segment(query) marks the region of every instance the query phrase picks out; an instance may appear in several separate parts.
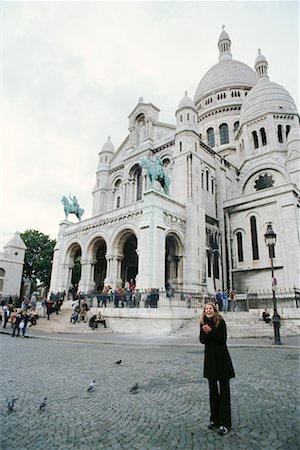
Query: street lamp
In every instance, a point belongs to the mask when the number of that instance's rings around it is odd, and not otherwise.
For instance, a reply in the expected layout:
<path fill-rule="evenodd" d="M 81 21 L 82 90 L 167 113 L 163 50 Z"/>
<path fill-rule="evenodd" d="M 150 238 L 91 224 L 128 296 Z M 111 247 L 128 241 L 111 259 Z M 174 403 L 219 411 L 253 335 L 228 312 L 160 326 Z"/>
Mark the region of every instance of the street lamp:
<path fill-rule="evenodd" d="M 274 345 L 281 345 L 280 334 L 280 316 L 277 311 L 277 305 L 275 291 L 277 282 L 274 276 L 274 271 L 273 262 L 274 252 L 276 241 L 277 236 L 272 227 L 272 223 L 270 221 L 267 225 L 267 229 L 264 236 L 266 244 L 269 250 L 269 256 L 271 260 L 271 269 L 272 285 L 273 305 L 274 313 L 272 318 L 274 329 Z"/>

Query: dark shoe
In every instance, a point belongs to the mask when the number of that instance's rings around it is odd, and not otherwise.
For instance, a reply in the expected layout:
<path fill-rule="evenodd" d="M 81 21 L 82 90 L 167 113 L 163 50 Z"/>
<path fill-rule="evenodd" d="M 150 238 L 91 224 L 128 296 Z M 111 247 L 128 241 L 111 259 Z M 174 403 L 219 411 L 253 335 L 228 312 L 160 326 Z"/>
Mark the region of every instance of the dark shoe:
<path fill-rule="evenodd" d="M 216 428 L 217 426 L 214 422 L 210 422 L 208 426 L 208 430 L 209 428 L 210 430 Z"/>
<path fill-rule="evenodd" d="M 229 430 L 224 426 L 220 426 L 218 431 L 218 435 L 221 435 L 222 436 L 228 433 Z"/>

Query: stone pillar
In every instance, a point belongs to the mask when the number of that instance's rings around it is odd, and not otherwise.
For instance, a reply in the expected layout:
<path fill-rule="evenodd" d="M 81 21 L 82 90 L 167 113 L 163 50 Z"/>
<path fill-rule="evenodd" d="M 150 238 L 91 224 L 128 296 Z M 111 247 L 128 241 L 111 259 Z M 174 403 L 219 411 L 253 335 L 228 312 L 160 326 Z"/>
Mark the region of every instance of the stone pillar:
<path fill-rule="evenodd" d="M 163 217 L 163 205 L 165 201 L 162 194 L 152 190 L 146 192 L 144 195 L 144 199 L 143 218 L 140 225 L 140 230 L 139 249 L 143 249 L 139 256 L 139 273 L 137 279 L 137 287 L 141 289 L 150 288 L 160 288 L 164 286 L 165 282 L 165 230 L 166 228 Z"/>
<path fill-rule="evenodd" d="M 89 279 L 90 275 L 90 268 L 89 261 L 87 260 L 82 259 L 81 262 L 81 278 L 79 284 L 78 290 L 85 293 L 88 292 Z"/>

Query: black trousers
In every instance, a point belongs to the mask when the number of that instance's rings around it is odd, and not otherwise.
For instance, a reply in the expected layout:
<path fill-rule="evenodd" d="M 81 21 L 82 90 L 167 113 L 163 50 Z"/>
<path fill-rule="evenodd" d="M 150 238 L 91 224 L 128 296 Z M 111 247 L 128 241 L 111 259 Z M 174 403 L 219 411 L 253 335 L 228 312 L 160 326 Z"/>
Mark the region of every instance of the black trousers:
<path fill-rule="evenodd" d="M 209 379 L 209 393 L 211 414 L 210 417 L 210 421 L 215 423 L 218 426 L 224 426 L 229 429 L 231 428 L 231 415 L 230 394 L 230 390 L 229 379 L 225 380 L 218 381 Z"/>

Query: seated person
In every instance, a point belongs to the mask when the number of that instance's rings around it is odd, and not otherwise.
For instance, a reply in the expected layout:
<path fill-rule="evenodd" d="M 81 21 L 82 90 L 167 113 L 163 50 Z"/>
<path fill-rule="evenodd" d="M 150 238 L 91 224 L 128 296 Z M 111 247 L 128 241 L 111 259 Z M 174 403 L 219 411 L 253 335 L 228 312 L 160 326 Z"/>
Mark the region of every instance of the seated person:
<path fill-rule="evenodd" d="M 32 325 L 36 325 L 36 323 L 38 318 L 38 314 L 33 312 L 30 312 L 29 315 L 29 321 L 28 319 L 29 325 L 27 326 L 31 327 Z"/>
<path fill-rule="evenodd" d="M 271 323 L 271 319 L 270 314 L 267 308 L 265 308 L 262 314 L 262 316 L 263 320 L 267 323 Z"/>
<path fill-rule="evenodd" d="M 97 326 L 99 325 L 97 324 L 103 324 L 105 329 L 106 327 L 106 322 L 101 313 L 100 311 L 96 316 L 94 316 L 89 320 L 92 320 L 93 319 L 93 323 L 94 321 Z M 94 317 L 95 317 L 94 320 L 93 317 Z"/>
<path fill-rule="evenodd" d="M 96 315 L 94 315 L 90 318 L 89 323 L 89 325 L 93 330 L 97 328 L 98 328 L 98 323 L 96 321 Z"/>
<path fill-rule="evenodd" d="M 86 322 L 87 309 L 86 311 L 85 307 L 81 307 L 79 315 L 80 321 L 82 321 Z"/>
<path fill-rule="evenodd" d="M 76 324 L 74 323 L 78 322 L 78 320 L 79 316 L 77 311 L 74 311 L 70 317 L 70 323 Z"/>

